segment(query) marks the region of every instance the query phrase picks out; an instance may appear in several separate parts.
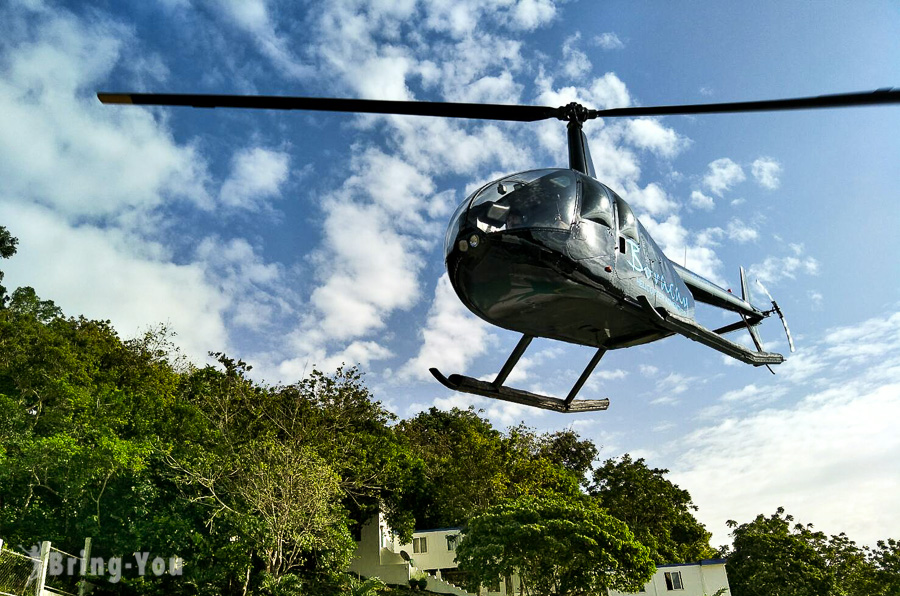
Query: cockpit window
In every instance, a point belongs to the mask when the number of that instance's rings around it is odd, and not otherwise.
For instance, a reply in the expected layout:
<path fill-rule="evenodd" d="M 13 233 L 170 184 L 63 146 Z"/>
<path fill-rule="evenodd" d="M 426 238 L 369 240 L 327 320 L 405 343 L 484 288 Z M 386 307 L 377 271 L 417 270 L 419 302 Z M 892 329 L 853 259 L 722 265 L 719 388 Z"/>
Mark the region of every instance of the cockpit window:
<path fill-rule="evenodd" d="M 458 206 L 452 215 L 450 220 L 450 224 L 445 235 L 444 248 L 445 259 L 450 253 L 457 236 L 459 234 L 468 205 L 471 199 L 471 194 Z"/>
<path fill-rule="evenodd" d="M 538 170 L 514 175 L 490 185 L 481 191 L 470 207 L 469 218 L 479 229 L 489 232 L 522 228 L 545 228 L 568 229 L 573 219 L 577 184 L 573 173 L 568 170 Z"/>
<path fill-rule="evenodd" d="M 613 228 L 613 204 L 610 195 L 605 187 L 596 181 L 585 176 L 582 177 L 583 187 L 581 214 L 582 218 L 606 225 L 608 227 Z"/>

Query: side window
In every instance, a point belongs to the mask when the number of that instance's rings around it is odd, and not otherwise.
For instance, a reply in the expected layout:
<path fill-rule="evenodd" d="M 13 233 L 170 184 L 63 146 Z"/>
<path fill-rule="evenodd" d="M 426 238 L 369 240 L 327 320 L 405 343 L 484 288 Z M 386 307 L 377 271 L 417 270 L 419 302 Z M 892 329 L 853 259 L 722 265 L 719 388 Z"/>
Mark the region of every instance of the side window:
<path fill-rule="evenodd" d="M 447 546 L 448 551 L 455 551 L 458 542 L 459 534 L 455 534 L 446 536 Z"/>
<path fill-rule="evenodd" d="M 420 538 L 413 538 L 413 550 L 414 554 L 423 553 L 427 552 L 427 537 L 422 537 Z"/>
<path fill-rule="evenodd" d="M 637 222 L 632 210 L 628 204 L 616 194 L 612 193 L 615 198 L 619 229 L 619 233 L 624 237 L 629 238 L 635 242 L 639 242 L 639 238 L 637 226 Z"/>
<path fill-rule="evenodd" d="M 581 217 L 605 225 L 610 228 L 614 228 L 613 219 L 613 206 L 612 201 L 605 187 L 601 184 L 587 177 L 583 177 L 581 213 Z"/>
<path fill-rule="evenodd" d="M 671 591 L 676 590 L 684 590 L 683 586 L 682 579 L 680 570 L 675 572 L 665 572 L 665 578 L 667 590 Z"/>

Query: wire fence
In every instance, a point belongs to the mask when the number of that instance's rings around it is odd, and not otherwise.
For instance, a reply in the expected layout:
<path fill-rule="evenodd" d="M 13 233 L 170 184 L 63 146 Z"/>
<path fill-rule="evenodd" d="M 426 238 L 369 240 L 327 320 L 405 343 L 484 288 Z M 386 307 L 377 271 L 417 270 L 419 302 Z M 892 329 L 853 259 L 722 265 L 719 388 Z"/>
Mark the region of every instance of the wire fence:
<path fill-rule="evenodd" d="M 82 556 L 75 555 L 54 547 L 50 546 L 48 559 L 49 569 L 45 576 L 44 596 L 48 594 L 59 594 L 65 596 L 78 596 L 73 592 L 67 590 L 77 590 L 77 585 L 81 570 L 85 563 Z"/>
<path fill-rule="evenodd" d="M 7 596 L 24 596 L 36 593 L 38 581 L 38 575 L 41 564 L 40 560 L 14 551 L 6 548 L 0 539 L 0 594 Z"/>

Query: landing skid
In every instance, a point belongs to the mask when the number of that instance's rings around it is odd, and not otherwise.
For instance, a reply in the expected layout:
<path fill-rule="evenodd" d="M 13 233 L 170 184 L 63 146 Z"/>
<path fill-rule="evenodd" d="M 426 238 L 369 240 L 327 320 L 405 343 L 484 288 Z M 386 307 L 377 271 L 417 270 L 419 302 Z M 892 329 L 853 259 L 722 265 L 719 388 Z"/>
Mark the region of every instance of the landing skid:
<path fill-rule="evenodd" d="M 453 390 L 559 412 L 568 413 L 606 410 L 609 405 L 609 399 L 587 400 L 574 400 L 575 397 L 605 352 L 604 348 L 599 348 L 565 399 L 556 398 L 537 394 L 503 385 L 506 379 L 532 340 L 531 336 L 523 335 L 493 383 L 466 376 L 455 374 L 445 377 L 436 367 L 429 370 L 435 378 L 445 386 Z"/>

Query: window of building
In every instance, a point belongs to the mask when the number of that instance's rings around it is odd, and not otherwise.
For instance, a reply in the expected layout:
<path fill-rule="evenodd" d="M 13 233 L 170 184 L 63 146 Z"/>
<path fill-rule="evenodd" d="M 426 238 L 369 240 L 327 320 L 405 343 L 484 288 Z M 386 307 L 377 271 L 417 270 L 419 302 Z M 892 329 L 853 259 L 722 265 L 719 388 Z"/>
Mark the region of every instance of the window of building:
<path fill-rule="evenodd" d="M 682 579 L 680 570 L 675 572 L 665 572 L 665 578 L 667 590 L 684 590 L 683 586 Z"/>
<path fill-rule="evenodd" d="M 450 535 L 446 536 L 447 543 L 447 547 L 448 551 L 455 551 L 456 547 L 458 543 L 459 535 Z"/>
<path fill-rule="evenodd" d="M 420 538 L 413 538 L 413 550 L 414 554 L 425 553 L 427 552 L 427 537 L 422 537 Z"/>

